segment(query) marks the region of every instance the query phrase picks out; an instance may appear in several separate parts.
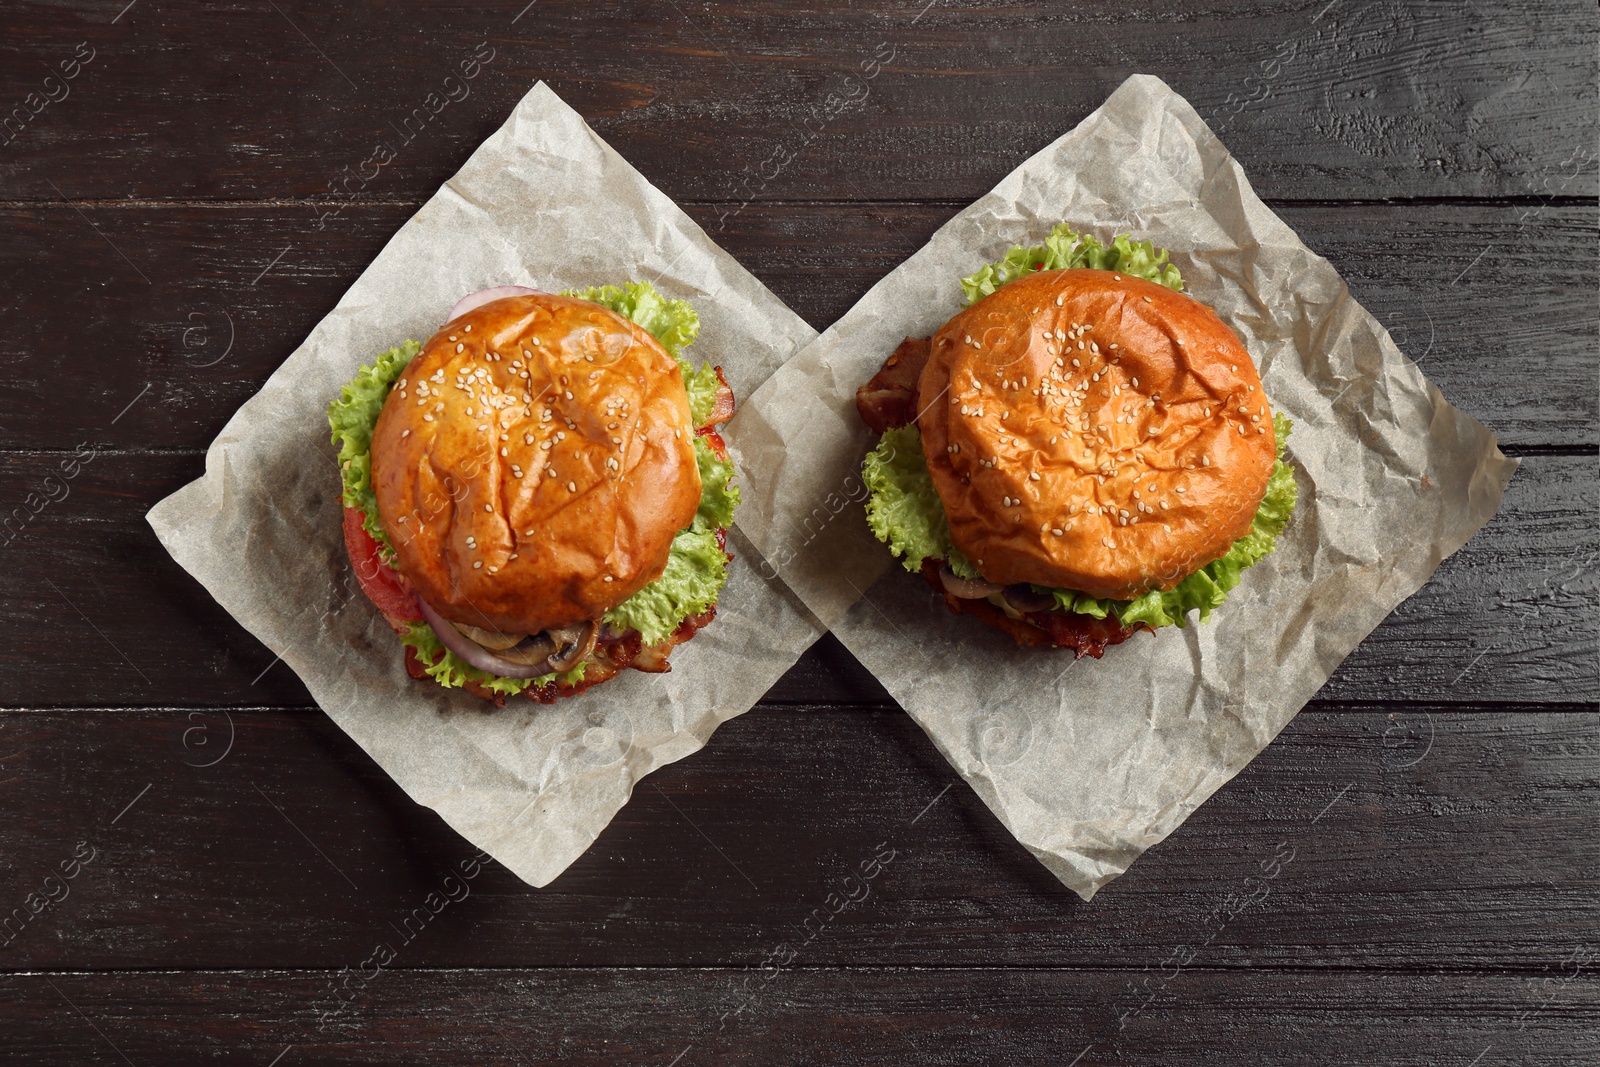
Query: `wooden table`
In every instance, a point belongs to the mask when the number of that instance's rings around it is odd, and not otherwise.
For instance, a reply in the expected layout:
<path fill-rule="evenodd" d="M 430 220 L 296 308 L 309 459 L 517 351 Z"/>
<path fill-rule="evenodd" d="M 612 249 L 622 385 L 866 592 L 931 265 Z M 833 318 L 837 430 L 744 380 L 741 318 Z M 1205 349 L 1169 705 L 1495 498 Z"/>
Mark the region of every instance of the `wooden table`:
<path fill-rule="evenodd" d="M 1597 674 L 1596 6 L 1587 2 L 1435 5 L 1417 0 L 1197 0 L 1161 5 L 816 4 L 372 3 L 31 0 L 0 9 L 5 126 L 0 145 L 3 323 L 0 339 L 0 598 L 11 636 L 0 652 L 0 918 L 0 1059 L 6 1063 L 913 1064 L 1593 1064 L 1600 1061 L 1600 679 Z M 169 560 L 142 519 L 148 506 L 201 473 L 203 449 L 414 211 L 541 77 L 805 319 L 824 328 L 963 205 L 1083 117 L 1131 72 L 1161 75 L 1219 130 L 1265 198 L 1346 280 L 1452 401 L 1491 426 L 1522 464 L 1493 522 L 1366 640 L 1277 741 L 1168 840 L 1085 906 L 1015 843 L 870 676 L 826 638 L 751 713 L 721 728 L 704 752 L 651 776 L 591 850 L 549 888 L 534 891 L 495 865 L 447 884 L 474 849 L 405 797 L 310 701 L 300 683 Z M 878 857 L 871 893 L 808 940 L 804 921 L 860 862 Z M 494 55 L 462 93 L 446 80 L 483 42 Z M 471 894 L 417 920 L 430 892 L 451 883 Z M 360 176 L 378 141 L 397 149 L 374 177 Z"/>

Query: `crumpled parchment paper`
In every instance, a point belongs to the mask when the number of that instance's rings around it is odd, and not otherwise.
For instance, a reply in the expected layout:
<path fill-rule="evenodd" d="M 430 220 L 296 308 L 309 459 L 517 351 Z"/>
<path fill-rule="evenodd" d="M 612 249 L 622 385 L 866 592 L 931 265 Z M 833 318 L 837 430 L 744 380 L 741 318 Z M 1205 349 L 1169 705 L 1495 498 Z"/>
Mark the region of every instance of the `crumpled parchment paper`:
<path fill-rule="evenodd" d="M 208 450 L 205 475 L 156 505 L 147 518 L 168 551 L 237 619 L 295 670 L 320 706 L 417 801 L 436 810 L 458 832 L 534 886 L 550 882 L 588 847 L 647 773 L 700 749 L 719 724 L 748 710 L 822 632 L 787 589 L 757 576 L 760 560 L 735 530 L 729 544 L 737 556 L 714 623 L 673 653 L 668 675 L 628 672 L 578 697 L 547 706 L 514 696 L 504 709 L 405 675 L 402 646 L 356 586 L 342 542 L 340 484 L 324 411 L 359 366 L 406 338 L 427 339 L 460 296 L 496 284 L 521 284 L 548 290 L 648 279 L 667 295 L 692 300 L 703 329 L 689 356 L 721 365 L 740 402 L 816 333 L 710 239 L 699 226 L 604 142 L 542 82 L 523 98 L 505 123 L 395 236 L 309 337 L 234 416 Z"/>
<path fill-rule="evenodd" d="M 750 467 L 765 474 L 747 493 L 741 526 L 770 562 L 762 572 L 788 584 L 924 728 L 947 759 L 1019 840 L 1064 883 L 1087 899 L 1168 834 L 1272 740 L 1359 642 L 1493 514 L 1514 468 L 1485 427 L 1451 407 L 1349 293 L 1337 273 L 1255 197 L 1241 169 L 1188 103 L 1154 77 L 1134 76 L 1076 128 L 1014 170 L 993 191 L 963 211 L 762 387 L 735 422 L 732 435 Z M 867 531 L 858 465 L 876 437 L 858 419 L 852 396 L 905 336 L 927 336 L 961 307 L 959 279 L 1017 244 L 1039 243 L 1059 220 L 1103 239 L 1125 231 L 1170 249 L 1191 295 L 1215 308 L 1256 358 L 1272 406 L 1295 421 L 1288 448 L 1299 487 L 1299 506 L 1275 553 L 1253 567 L 1209 622 L 1138 635 L 1095 661 L 1062 651 L 1016 650 L 1009 639 L 968 617 L 955 617 Z"/>

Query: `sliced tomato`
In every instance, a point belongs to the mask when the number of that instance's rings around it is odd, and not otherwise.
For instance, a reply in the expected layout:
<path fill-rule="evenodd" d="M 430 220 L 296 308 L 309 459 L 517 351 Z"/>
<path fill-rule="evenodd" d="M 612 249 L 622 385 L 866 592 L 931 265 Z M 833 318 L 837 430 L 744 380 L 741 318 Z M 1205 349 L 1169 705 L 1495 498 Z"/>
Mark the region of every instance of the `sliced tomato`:
<path fill-rule="evenodd" d="M 378 544 L 365 530 L 363 511 L 347 506 L 344 511 L 343 531 L 349 557 L 363 592 L 381 611 L 403 620 L 414 621 L 422 619 L 414 594 L 405 580 L 397 571 L 382 560 Z"/>

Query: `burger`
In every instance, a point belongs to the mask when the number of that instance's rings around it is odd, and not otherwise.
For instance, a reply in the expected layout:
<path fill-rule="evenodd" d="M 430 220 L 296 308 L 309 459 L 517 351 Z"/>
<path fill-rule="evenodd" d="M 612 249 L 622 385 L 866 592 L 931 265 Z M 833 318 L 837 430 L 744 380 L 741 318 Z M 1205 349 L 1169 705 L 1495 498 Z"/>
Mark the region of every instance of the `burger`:
<path fill-rule="evenodd" d="M 966 306 L 928 338 L 906 338 L 856 396 L 860 417 L 882 437 L 863 463 L 868 525 L 910 571 L 920 573 L 953 611 L 995 626 L 1024 647 L 1057 647 L 1096 657 L 1138 632 L 1210 617 L 1250 566 L 1272 551 L 1294 508 L 1297 487 L 1283 454 L 1291 423 L 1273 412 L 1250 354 L 1212 310 L 1182 293 L 1181 274 L 1153 244 L 1118 235 L 1108 246 L 1059 224 L 1041 246 L 1020 246 L 962 281 Z"/>
<path fill-rule="evenodd" d="M 664 299 L 648 282 L 556 293 L 502 286 L 463 298 L 427 343 L 405 342 L 363 367 L 328 409 L 341 472 L 345 543 L 359 585 L 398 636 L 410 676 L 501 704 L 518 693 L 545 704 L 583 691 L 628 669 L 664 673 L 671 651 L 710 622 L 727 575 L 726 533 L 740 494 L 717 426 L 733 414 L 734 398 L 718 366 L 694 366 L 683 353 L 699 334 L 698 316 L 686 301 Z"/>

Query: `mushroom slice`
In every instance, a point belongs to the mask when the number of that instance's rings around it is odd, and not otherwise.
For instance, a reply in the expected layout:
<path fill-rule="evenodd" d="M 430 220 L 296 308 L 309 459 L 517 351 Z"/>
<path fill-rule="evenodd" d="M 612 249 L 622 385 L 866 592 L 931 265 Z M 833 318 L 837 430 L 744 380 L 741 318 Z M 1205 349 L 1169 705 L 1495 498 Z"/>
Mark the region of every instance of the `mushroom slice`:
<path fill-rule="evenodd" d="M 533 667 L 544 667 L 548 659 L 558 648 L 548 631 L 535 635 L 529 635 L 516 645 L 499 653 L 499 657 L 512 663 Z"/>
<path fill-rule="evenodd" d="M 1006 601 L 1014 610 L 1022 613 L 1043 612 L 1056 608 L 1056 599 L 1052 594 L 1037 592 L 1029 583 L 1017 583 L 1005 587 L 1003 594 Z"/>
<path fill-rule="evenodd" d="M 964 579 L 957 576 L 947 564 L 941 567 L 939 574 L 942 583 L 947 592 L 960 599 L 983 599 L 994 594 L 1002 592 L 1003 586 L 980 579 Z"/>
<path fill-rule="evenodd" d="M 549 655 L 550 670 L 557 672 L 566 672 L 572 670 L 594 649 L 601 630 L 600 621 L 591 621 L 556 630 L 547 631 L 546 636 L 552 640 L 557 649 Z"/>
<path fill-rule="evenodd" d="M 500 651 L 514 647 L 524 639 L 526 635 L 521 633 L 507 633 L 496 630 L 488 630 L 465 624 L 454 623 L 455 628 L 474 643 L 492 651 Z"/>

